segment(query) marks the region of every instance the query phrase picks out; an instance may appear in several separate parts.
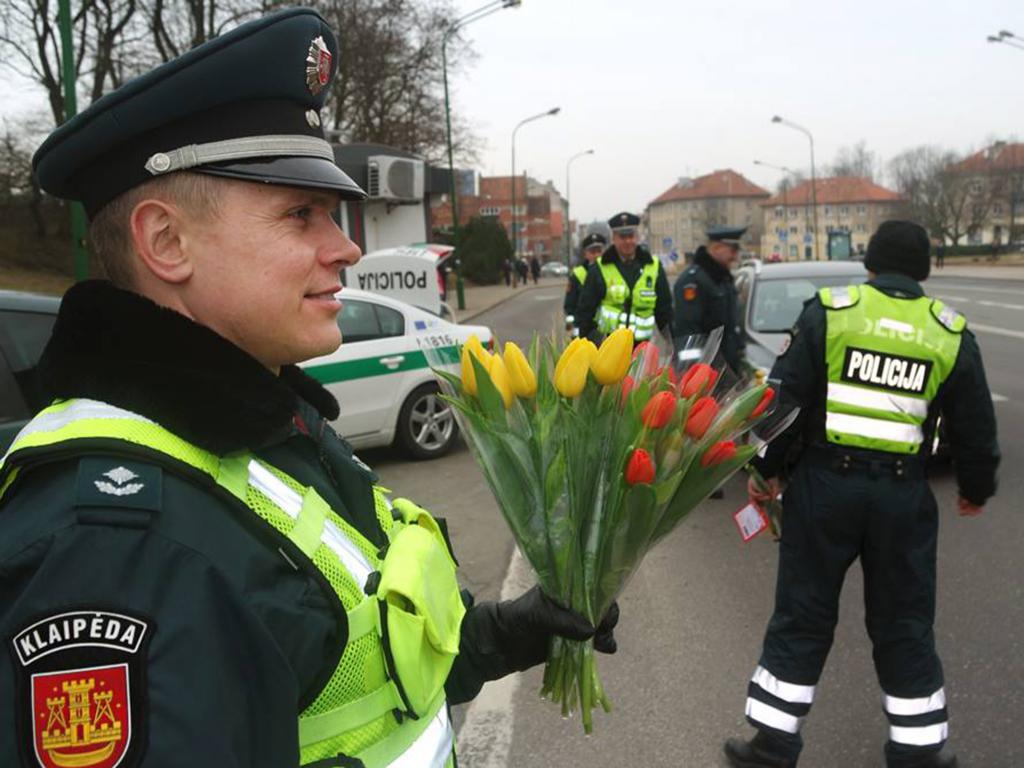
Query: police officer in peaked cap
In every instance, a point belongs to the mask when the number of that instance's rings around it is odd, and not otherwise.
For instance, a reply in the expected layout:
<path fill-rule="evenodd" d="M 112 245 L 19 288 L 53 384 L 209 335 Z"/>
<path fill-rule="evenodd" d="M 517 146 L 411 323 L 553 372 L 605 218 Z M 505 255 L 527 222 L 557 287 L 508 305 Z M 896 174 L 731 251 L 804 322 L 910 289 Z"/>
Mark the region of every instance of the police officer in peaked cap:
<path fill-rule="evenodd" d="M 608 222 L 612 236 L 612 243 L 588 270 L 577 304 L 576 323 L 580 336 L 597 341 L 621 327 L 631 327 L 636 343 L 652 340 L 656 329 L 667 335 L 672 318 L 671 295 L 666 276 L 659 260 L 638 242 L 639 217 L 626 211 L 612 217 Z"/>
<path fill-rule="evenodd" d="M 567 283 L 566 294 L 563 304 L 566 320 L 566 326 L 574 335 L 578 336 L 578 329 L 575 323 L 575 315 L 581 289 L 585 283 L 588 270 L 607 247 L 607 240 L 601 233 L 591 232 L 584 237 L 581 243 L 581 261 L 570 272 Z"/>
<path fill-rule="evenodd" d="M 53 132 L 33 158 L 41 188 L 55 196 L 84 203 L 90 219 L 90 240 L 110 279 L 79 283 L 68 291 L 40 364 L 40 376 L 52 402 L 19 434 L 0 465 L 0 637 L 9 648 L 0 667 L 0 766 L 317 766 L 454 765 L 450 704 L 472 699 L 486 681 L 543 662 L 552 635 L 582 639 L 596 633 L 590 623 L 533 589 L 514 601 L 476 604 L 459 586 L 444 522 L 407 500 L 391 500 L 330 424 L 340 412 L 332 395 L 295 365 L 338 347 L 339 271 L 361 255 L 332 217 L 341 200 L 363 200 L 364 191 L 338 168 L 320 127 L 320 113 L 339 59 L 336 38 L 316 11 L 292 8 L 243 25 L 110 93 Z M 610 616 L 595 641 L 613 651 Z"/>
<path fill-rule="evenodd" d="M 719 327 L 723 328 L 721 351 L 728 364 L 737 375 L 745 371 L 745 341 L 738 308 L 738 298 L 732 271 L 739 261 L 741 238 L 746 231 L 745 227 L 716 226 L 707 231 L 708 243 L 698 248 L 691 264 L 679 275 L 673 286 L 674 317 L 673 322 L 673 334 L 677 337 L 707 334 Z"/>
<path fill-rule="evenodd" d="M 939 415 L 955 460 L 959 515 L 976 516 L 995 491 L 999 456 L 994 412 L 978 346 L 962 315 L 925 294 L 920 284 L 929 274 L 929 240 L 923 228 L 907 221 L 886 221 L 870 239 L 865 261 L 870 280 L 865 284 L 822 289 L 809 300 L 791 332 L 791 343 L 773 367 L 770 377 L 781 380 L 781 398 L 800 408 L 798 422 L 769 445 L 765 457 L 754 461 L 769 487 L 749 486 L 751 501 L 762 501 L 779 493 L 786 455 L 800 439 L 804 446 L 785 492 L 775 611 L 767 627 L 761 656 L 749 685 L 745 713 L 758 733 L 749 741 L 730 739 L 724 747 L 731 764 L 741 768 L 783 768 L 796 765 L 802 746 L 800 726 L 811 709 L 836 624 L 839 596 L 848 567 L 859 557 L 864 575 L 866 622 L 890 733 L 884 749 L 888 768 L 954 768 L 958 760 L 945 744 L 949 734 L 946 690 L 934 639 L 938 510 L 924 471 Z M 844 764 L 837 754 L 829 764 Z"/>

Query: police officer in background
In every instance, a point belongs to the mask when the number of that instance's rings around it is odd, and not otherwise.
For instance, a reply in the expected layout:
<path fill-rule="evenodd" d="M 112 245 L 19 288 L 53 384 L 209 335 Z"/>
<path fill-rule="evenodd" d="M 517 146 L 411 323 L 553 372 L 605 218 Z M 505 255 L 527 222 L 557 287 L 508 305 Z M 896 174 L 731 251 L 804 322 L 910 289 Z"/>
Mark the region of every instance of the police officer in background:
<path fill-rule="evenodd" d="M 726 361 L 735 373 L 742 374 L 747 367 L 744 356 L 745 342 L 738 312 L 738 298 L 731 270 L 739 263 L 740 239 L 747 228 L 727 227 L 714 227 L 707 231 L 708 243 L 699 247 L 690 266 L 679 275 L 673 287 L 674 314 L 673 333 L 676 337 L 707 334 L 721 326 L 724 331 L 720 349 Z"/>
<path fill-rule="evenodd" d="M 342 200 L 363 200 L 365 193 L 338 168 L 320 127 L 320 114 L 339 55 L 335 37 L 317 12 L 300 7 L 242 25 L 109 94 L 56 130 L 36 153 L 33 167 L 45 192 L 84 203 L 90 221 L 90 239 L 111 280 L 80 282 L 67 292 L 40 365 L 40 379 L 55 403 L 36 416 L 15 440 L 0 466 L 0 637 L 8 647 L 0 664 L 0 765 L 237 766 L 453 766 L 454 747 L 449 705 L 473 698 L 486 681 L 543 662 L 553 634 L 576 638 L 595 634 L 588 622 L 533 589 L 514 601 L 476 604 L 460 589 L 444 523 L 407 500 L 389 500 L 372 472 L 328 424 L 339 415 L 335 399 L 295 363 L 329 353 L 339 345 L 339 271 L 362 255 L 332 218 Z M 610 651 L 611 636 L 600 632 L 595 642 Z"/>
<path fill-rule="evenodd" d="M 654 258 L 648 250 L 638 244 L 639 216 L 624 212 L 615 215 L 608 221 L 612 235 L 612 243 L 587 272 L 577 305 L 576 323 L 580 336 L 597 341 L 621 327 L 628 327 L 633 330 L 635 343 L 651 340 L 656 329 L 667 335 L 672 319 L 671 294 L 665 273 L 658 259 Z"/>
<path fill-rule="evenodd" d="M 594 232 L 585 236 L 581 243 L 582 261 L 570 271 L 567 282 L 566 294 L 563 305 L 567 330 L 571 330 L 574 336 L 578 336 L 578 329 L 575 323 L 575 316 L 580 294 L 586 279 L 588 270 L 601 254 L 607 246 L 607 240 L 602 234 Z"/>
<path fill-rule="evenodd" d="M 729 740 L 724 749 L 733 766 L 741 768 L 782 768 L 796 765 L 802 745 L 799 726 L 810 709 L 833 636 L 840 593 L 847 569 L 859 556 L 864 574 L 866 623 L 890 729 L 884 753 L 889 768 L 952 768 L 958 761 L 944 745 L 949 732 L 942 667 L 936 653 L 933 630 L 936 595 L 937 506 L 926 479 L 925 465 L 939 414 L 955 458 L 959 514 L 975 517 L 994 493 L 999 456 L 994 412 L 978 346 L 962 315 L 925 295 L 919 284 L 929 274 L 929 240 L 923 228 L 909 221 L 886 221 L 871 238 L 865 260 L 870 279 L 865 285 L 823 289 L 807 303 L 791 333 L 791 344 L 775 364 L 770 377 L 780 379 L 783 400 L 800 408 L 800 419 L 755 462 L 769 487 L 749 486 L 753 502 L 778 494 L 785 455 L 799 437 L 805 445 L 783 499 L 784 510 L 775 610 L 767 628 L 762 654 L 748 689 L 745 715 L 758 732 L 751 741 Z"/>

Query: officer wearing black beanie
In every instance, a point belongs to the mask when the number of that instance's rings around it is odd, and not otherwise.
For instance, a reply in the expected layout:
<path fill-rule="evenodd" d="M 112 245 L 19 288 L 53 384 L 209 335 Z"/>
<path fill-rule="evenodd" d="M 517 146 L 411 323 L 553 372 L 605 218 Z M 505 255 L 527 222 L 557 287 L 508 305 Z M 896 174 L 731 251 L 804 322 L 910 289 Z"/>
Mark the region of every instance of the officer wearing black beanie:
<path fill-rule="evenodd" d="M 909 221 L 891 220 L 882 223 L 870 240 L 864 262 L 865 266 L 868 270 L 877 274 L 895 272 L 907 275 L 919 282 L 926 280 L 930 270 L 930 241 L 924 227 Z"/>
<path fill-rule="evenodd" d="M 886 221 L 871 238 L 864 263 L 870 275 L 867 284 L 824 288 L 808 301 L 769 377 L 779 380 L 782 399 L 800 408 L 798 420 L 755 463 L 768 487 L 751 483 L 748 489 L 752 503 L 778 496 L 786 457 L 802 437 L 802 450 L 786 488 L 775 609 L 765 636 L 762 653 L 747 689 L 745 715 L 757 732 L 751 740 L 728 739 L 724 748 L 734 768 L 794 768 L 803 745 L 799 727 L 810 712 L 837 621 L 838 598 L 848 567 L 859 557 L 864 572 L 866 621 L 890 730 L 885 752 L 887 768 L 955 768 L 958 758 L 945 746 L 949 731 L 943 672 L 933 641 L 938 510 L 924 471 L 939 415 L 955 461 L 960 515 L 977 516 L 995 489 L 999 459 L 994 412 L 977 343 L 962 314 L 925 295 L 919 283 L 929 274 L 929 240 L 923 227 L 909 221 Z M 829 764 L 846 764 L 839 754 Z"/>

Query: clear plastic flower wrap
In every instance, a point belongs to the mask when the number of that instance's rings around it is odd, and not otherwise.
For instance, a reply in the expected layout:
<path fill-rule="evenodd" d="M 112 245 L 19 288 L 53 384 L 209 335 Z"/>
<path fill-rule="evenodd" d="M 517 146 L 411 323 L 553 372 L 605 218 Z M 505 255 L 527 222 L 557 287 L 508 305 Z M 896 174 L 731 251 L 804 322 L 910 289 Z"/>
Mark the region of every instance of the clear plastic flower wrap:
<path fill-rule="evenodd" d="M 722 331 L 705 338 L 678 340 L 673 354 L 662 356 L 653 344 L 634 345 L 629 329 L 613 332 L 598 349 L 591 341 L 535 338 L 526 353 L 509 341 L 500 355 L 486 351 L 474 337 L 460 350 L 461 377 L 440 368 L 450 361 L 428 358 L 454 411 L 472 452 L 519 547 L 545 592 L 598 626 L 651 547 L 672 531 L 692 510 L 749 461 L 753 454 L 792 420 L 779 412 L 774 389 L 763 382 L 739 381 L 714 364 Z M 612 708 L 597 671 L 592 643 L 556 639 L 552 641 L 541 694 L 560 704 L 564 716 L 579 708 L 586 733 L 591 733 L 593 708 Z M 744 438 L 757 425 L 757 439 Z"/>

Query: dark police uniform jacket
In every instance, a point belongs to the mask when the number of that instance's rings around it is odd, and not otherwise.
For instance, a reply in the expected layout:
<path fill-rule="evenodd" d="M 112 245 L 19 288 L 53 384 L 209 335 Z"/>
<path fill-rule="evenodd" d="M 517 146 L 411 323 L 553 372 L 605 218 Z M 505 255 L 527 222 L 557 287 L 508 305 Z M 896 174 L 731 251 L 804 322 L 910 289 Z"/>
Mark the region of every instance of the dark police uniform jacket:
<path fill-rule="evenodd" d="M 563 302 L 563 310 L 565 315 L 575 317 L 577 310 L 579 301 L 579 297 L 582 291 L 582 285 L 576 276 L 574 267 L 569 273 L 567 280 L 566 295 Z M 584 262 L 578 266 L 582 266 L 589 271 L 591 264 Z"/>
<path fill-rule="evenodd" d="M 576 325 L 580 332 L 580 337 L 598 341 L 600 335 L 597 329 L 596 314 L 605 296 L 606 286 L 600 270 L 596 262 L 588 268 L 586 280 L 580 292 L 576 310 Z M 630 290 L 632 290 L 644 266 L 655 259 L 644 246 L 638 246 L 633 259 L 627 263 L 622 260 L 614 246 L 609 246 L 599 258 L 603 264 L 616 264 Z M 660 268 L 655 282 L 656 302 L 654 313 L 655 325 L 660 331 L 669 326 L 672 320 L 672 296 L 664 270 Z"/>
<path fill-rule="evenodd" d="M 104 611 L 129 617 L 147 626 L 146 640 L 131 661 L 143 681 L 141 696 L 132 698 L 133 725 L 145 765 L 246 766 L 296 766 L 299 761 L 297 716 L 315 697 L 336 666 L 347 641 L 347 622 L 340 601 L 308 561 L 288 558 L 268 525 L 162 462 L 97 441 L 84 455 L 54 456 L 21 471 L 0 505 L 0 641 L 9 647 L 0 654 L 0 766 L 23 766 L 18 752 L 26 737 L 27 699 L 12 638 L 35 621 L 72 611 Z M 292 365 L 276 376 L 216 333 L 137 295 L 95 281 L 78 284 L 65 296 L 53 334 L 39 367 L 50 396 L 96 399 L 150 418 L 185 439 L 220 455 L 245 449 L 314 489 L 343 517 L 373 542 L 386 543 L 375 517 L 371 488 L 377 479 L 327 423 L 338 415 L 337 402 L 315 381 Z M 472 607 L 463 623 L 462 649 L 445 686 L 451 704 L 472 699 L 485 681 L 511 671 L 488 632 L 489 603 Z M 100 496 L 94 486 L 107 469 L 130 467 L 145 490 L 132 496 Z"/>
<path fill-rule="evenodd" d="M 995 415 L 977 343 L 969 328 L 962 335 L 960 349 L 954 367 L 931 405 L 924 429 L 925 436 L 922 452 L 931 446 L 937 417 L 941 412 L 946 436 L 954 451 L 956 473 L 960 495 L 974 504 L 982 505 L 996 490 L 996 471 L 1000 458 L 996 435 Z M 817 295 L 807 302 L 791 333 L 791 343 L 772 368 L 770 378 L 781 380 L 780 397 L 785 403 L 801 407 L 798 419 L 788 430 L 770 443 L 765 456 L 754 463 L 765 477 L 779 476 L 790 451 L 805 446 L 828 446 L 825 434 L 827 375 L 825 356 L 826 312 Z M 883 273 L 868 284 L 890 295 L 914 298 L 924 295 L 922 287 L 910 277 L 894 273 Z M 845 453 L 879 455 L 873 452 L 846 448 Z"/>
<path fill-rule="evenodd" d="M 745 341 L 738 308 L 738 297 L 731 271 L 714 261 L 704 246 L 699 246 L 692 264 L 678 277 L 673 287 L 674 312 L 673 333 L 676 337 L 707 334 L 719 327 L 723 327 L 723 336 L 720 349 L 728 365 L 737 373 L 741 372 L 745 347 Z"/>

